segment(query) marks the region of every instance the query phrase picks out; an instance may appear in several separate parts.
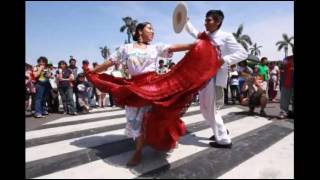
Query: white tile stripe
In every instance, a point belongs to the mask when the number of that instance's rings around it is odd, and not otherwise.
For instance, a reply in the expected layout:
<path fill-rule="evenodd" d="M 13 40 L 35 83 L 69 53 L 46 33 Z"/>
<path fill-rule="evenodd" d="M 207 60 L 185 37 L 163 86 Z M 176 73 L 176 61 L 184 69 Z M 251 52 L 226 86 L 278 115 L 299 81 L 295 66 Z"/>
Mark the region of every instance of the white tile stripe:
<path fill-rule="evenodd" d="M 111 111 L 115 110 L 119 110 L 122 108 L 118 107 L 107 107 L 103 108 L 94 108 L 89 111 L 90 112 L 95 112 L 108 111 L 113 110 Z"/>
<path fill-rule="evenodd" d="M 30 147 L 26 149 L 26 162 L 28 162 L 40 159 L 57 155 L 84 149 L 108 143 L 117 141 L 122 140 L 127 138 L 124 133 L 124 129 L 120 129 L 118 130 L 110 131 L 102 133 L 70 139 L 62 141 L 51 143 Z M 182 118 L 186 125 L 198 122 L 205 121 L 200 113 L 199 114 L 188 116 Z M 221 115 L 227 114 L 231 112 L 241 111 L 241 109 L 236 107 L 221 110 Z M 86 147 L 79 147 L 70 143 L 88 138 L 89 139 L 84 142 Z M 89 138 L 94 138 L 95 136 L 95 141 Z"/>
<path fill-rule="evenodd" d="M 294 179 L 294 134 L 293 132 L 288 135 L 263 151 L 247 160 L 243 162 L 229 171 L 225 173 L 221 176 L 216 179 Z"/>
<path fill-rule="evenodd" d="M 80 115 L 75 116 L 63 117 L 51 122 L 45 123 L 45 125 L 61 123 L 66 122 L 78 121 L 91 119 L 92 118 L 98 118 L 110 116 L 125 114 L 125 110 L 118 110 L 120 111 L 115 111 L 99 113 L 90 114 Z M 190 107 L 188 110 L 188 112 L 199 110 L 201 108 L 198 106 L 194 106 L 196 107 Z"/>
<path fill-rule="evenodd" d="M 82 120 L 86 120 L 94 118 L 98 118 L 110 116 L 122 114 L 126 113 L 125 112 L 124 110 L 120 110 L 118 111 L 113 111 L 109 112 L 97 113 L 81 115 L 73 116 L 63 117 L 58 119 L 54 121 L 49 122 L 44 125 L 47 125 L 60 123 L 67 122 L 78 121 L 80 122 Z"/>
<path fill-rule="evenodd" d="M 119 118 L 103 120 L 100 121 L 90 122 L 78 124 L 70 125 L 55 127 L 43 129 L 30 131 L 26 132 L 26 140 L 43 137 L 61 134 L 88 129 L 101 127 L 106 126 L 116 125 L 121 124 L 126 122 L 126 120 L 124 116 L 123 118 Z M 189 111 L 196 111 L 196 109 L 194 108 Z"/>
<path fill-rule="evenodd" d="M 106 158 L 102 160 L 97 160 L 92 162 L 68 169 L 50 174 L 38 177 L 36 178 L 45 179 L 68 179 L 87 178 L 94 179 L 99 178 L 107 179 L 130 178 L 134 178 L 140 175 L 149 171 L 160 167 L 168 163 L 172 163 L 179 160 L 206 149 L 210 146 L 204 147 L 192 144 L 192 142 L 198 142 L 197 137 L 202 137 L 206 138 L 212 134 L 212 130 L 208 128 L 207 129 L 193 133 L 197 136 L 188 135 L 182 138 L 181 141 L 182 142 L 177 149 L 166 158 L 166 160 L 159 158 L 159 154 L 148 148 L 144 149 L 143 161 L 140 165 L 134 168 L 135 170 L 131 170 L 125 167 L 126 162 L 130 157 L 134 151 L 124 153 L 114 156 Z M 265 118 L 260 118 L 248 117 L 235 121 L 225 124 L 231 133 L 230 136 L 233 138 L 240 135 L 270 123 L 272 123 Z M 199 142 L 207 143 L 207 141 L 203 140 L 199 140 Z"/>
<path fill-rule="evenodd" d="M 78 124 L 62 126 L 49 128 L 36 130 L 26 132 L 26 140 L 43 137 L 61 134 L 88 129 L 92 128 L 96 128 L 104 126 L 108 126 L 121 124 L 126 122 L 126 120 L 123 116 L 123 118 L 119 118 L 103 120 Z M 200 109 L 193 108 L 188 111 L 189 112 L 198 110 Z"/>

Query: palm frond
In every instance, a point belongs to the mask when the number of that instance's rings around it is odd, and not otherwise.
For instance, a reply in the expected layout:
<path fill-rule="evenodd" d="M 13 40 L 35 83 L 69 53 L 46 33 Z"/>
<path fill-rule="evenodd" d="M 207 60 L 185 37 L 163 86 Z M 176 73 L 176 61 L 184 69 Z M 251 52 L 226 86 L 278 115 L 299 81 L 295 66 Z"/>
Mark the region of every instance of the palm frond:
<path fill-rule="evenodd" d="M 293 36 L 289 38 L 289 42 L 294 39 L 294 36 Z"/>
<path fill-rule="evenodd" d="M 285 48 L 286 44 L 282 44 L 278 47 L 278 51 L 280 51 L 284 46 Z"/>
<path fill-rule="evenodd" d="M 276 45 L 285 44 L 285 42 L 283 41 L 278 41 L 276 44 Z"/>
<path fill-rule="evenodd" d="M 247 35 L 242 35 L 241 38 L 242 39 L 246 41 L 249 45 L 253 45 L 252 44 L 251 38 Z"/>
<path fill-rule="evenodd" d="M 127 27 L 128 26 L 124 25 L 120 28 L 120 32 L 124 32 L 124 31 Z"/>
<path fill-rule="evenodd" d="M 288 35 L 284 33 L 283 35 L 283 39 L 287 42 L 289 42 L 289 40 Z"/>
<path fill-rule="evenodd" d="M 241 41 L 240 44 L 243 46 L 246 51 L 248 51 L 248 46 L 246 42 L 245 41 Z"/>
<path fill-rule="evenodd" d="M 240 24 L 240 25 L 237 30 L 236 34 L 237 38 L 238 36 L 239 38 L 242 33 L 243 29 L 243 24 Z"/>

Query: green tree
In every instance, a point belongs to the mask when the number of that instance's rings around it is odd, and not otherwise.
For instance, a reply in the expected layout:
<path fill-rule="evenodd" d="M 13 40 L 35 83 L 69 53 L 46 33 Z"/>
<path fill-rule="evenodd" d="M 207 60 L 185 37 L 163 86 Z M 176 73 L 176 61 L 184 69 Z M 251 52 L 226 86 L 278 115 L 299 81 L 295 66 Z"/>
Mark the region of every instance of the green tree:
<path fill-rule="evenodd" d="M 283 36 L 283 40 L 282 41 L 278 41 L 276 44 L 278 47 L 278 51 L 282 51 L 280 50 L 284 49 L 285 55 L 286 58 L 288 54 L 289 45 L 290 45 L 292 49 L 292 53 L 294 49 L 294 45 L 293 42 L 290 42 L 294 40 L 294 36 L 292 36 L 289 38 L 287 34 L 284 33 L 282 36 Z"/>
<path fill-rule="evenodd" d="M 106 46 L 102 47 L 100 47 L 100 51 L 103 58 L 106 59 L 109 57 L 110 53 L 110 51 L 108 47 Z"/>
<path fill-rule="evenodd" d="M 259 56 L 261 53 L 259 49 L 263 47 L 262 46 L 258 46 L 256 42 L 249 50 L 251 50 L 250 54 L 252 55 Z"/>
<path fill-rule="evenodd" d="M 134 33 L 136 28 L 136 26 L 138 22 L 137 20 L 133 20 L 131 17 L 127 16 L 121 19 L 123 20 L 125 24 L 122 27 L 121 25 L 120 32 L 124 32 L 126 30 L 127 35 L 128 39 L 126 42 L 128 43 L 132 42 L 130 40 Z"/>
<path fill-rule="evenodd" d="M 235 38 L 239 44 L 240 43 L 243 46 L 246 51 L 248 51 L 248 45 L 252 45 L 252 43 L 251 39 L 248 35 L 244 34 L 242 34 L 243 30 L 243 26 L 241 23 L 236 32 L 237 33 L 232 33 Z"/>

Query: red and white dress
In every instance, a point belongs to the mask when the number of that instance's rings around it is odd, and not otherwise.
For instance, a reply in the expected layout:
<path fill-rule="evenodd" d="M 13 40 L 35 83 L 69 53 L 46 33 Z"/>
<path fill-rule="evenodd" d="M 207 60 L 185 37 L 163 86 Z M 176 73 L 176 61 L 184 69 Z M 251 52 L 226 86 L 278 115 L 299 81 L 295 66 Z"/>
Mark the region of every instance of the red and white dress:
<path fill-rule="evenodd" d="M 107 92 L 111 92 L 117 105 L 119 106 L 126 107 L 127 117 L 128 122 L 126 129 L 127 134 L 131 137 L 138 137 L 142 131 L 145 138 L 146 144 L 158 150 L 168 150 L 175 147 L 178 139 L 185 134 L 186 129 L 184 123 L 180 118 L 192 102 L 193 95 L 197 93 L 216 73 L 220 66 L 218 60 L 216 51 L 213 47 L 208 36 L 204 33 L 197 42 L 196 46 L 191 49 L 177 65 L 175 65 L 171 71 L 165 74 L 158 74 L 155 72 L 157 63 L 156 62 L 158 57 L 169 57 L 172 55 L 167 51 L 169 46 L 165 45 L 150 45 L 144 50 L 133 48 L 133 44 L 128 44 L 121 47 L 111 57 L 111 61 L 119 61 L 126 64 L 132 77 L 131 79 L 119 78 L 110 75 L 93 73 L 85 65 L 83 68 L 87 78 L 91 82 L 102 91 Z"/>

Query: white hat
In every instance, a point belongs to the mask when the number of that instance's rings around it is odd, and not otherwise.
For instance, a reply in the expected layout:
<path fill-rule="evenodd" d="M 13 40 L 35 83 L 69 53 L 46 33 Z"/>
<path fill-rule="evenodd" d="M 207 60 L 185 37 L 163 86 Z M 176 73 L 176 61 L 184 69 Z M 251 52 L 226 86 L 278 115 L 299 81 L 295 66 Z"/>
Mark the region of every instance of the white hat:
<path fill-rule="evenodd" d="M 187 7 L 185 3 L 180 1 L 174 10 L 173 17 L 173 26 L 175 33 L 180 33 L 184 27 L 187 21 Z"/>

